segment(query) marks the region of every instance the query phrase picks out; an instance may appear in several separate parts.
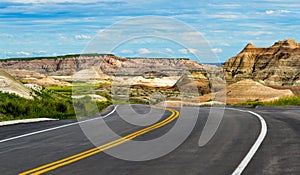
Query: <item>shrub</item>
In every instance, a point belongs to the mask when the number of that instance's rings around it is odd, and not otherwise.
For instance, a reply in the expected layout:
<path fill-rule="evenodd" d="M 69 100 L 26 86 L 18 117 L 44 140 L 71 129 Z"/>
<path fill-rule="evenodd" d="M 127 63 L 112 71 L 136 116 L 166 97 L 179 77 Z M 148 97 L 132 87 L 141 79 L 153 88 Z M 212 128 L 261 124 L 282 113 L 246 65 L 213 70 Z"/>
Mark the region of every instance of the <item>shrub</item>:
<path fill-rule="evenodd" d="M 249 107 L 264 106 L 300 106 L 300 96 L 289 96 L 287 97 L 283 97 L 273 101 L 267 102 L 262 102 L 257 99 L 255 100 L 247 100 L 246 102 L 238 104 L 240 105 L 244 105 Z"/>
<path fill-rule="evenodd" d="M 285 97 L 269 102 L 265 102 L 264 105 L 271 106 L 300 106 L 300 96 L 287 96 L 289 97 Z"/>

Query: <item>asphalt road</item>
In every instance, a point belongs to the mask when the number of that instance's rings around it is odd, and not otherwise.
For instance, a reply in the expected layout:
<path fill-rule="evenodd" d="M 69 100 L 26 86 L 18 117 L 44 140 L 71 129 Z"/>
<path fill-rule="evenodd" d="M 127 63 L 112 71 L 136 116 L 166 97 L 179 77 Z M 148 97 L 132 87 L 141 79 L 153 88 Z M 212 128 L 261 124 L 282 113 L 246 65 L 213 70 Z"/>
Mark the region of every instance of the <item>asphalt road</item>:
<path fill-rule="evenodd" d="M 198 142 L 208 117 L 210 111 L 209 107 L 198 108 L 194 107 L 185 107 L 186 113 L 181 112 L 179 118 L 184 114 L 199 112 L 197 116 L 195 126 L 186 140 L 173 151 L 166 155 L 152 160 L 142 161 L 127 161 L 116 158 L 103 152 L 99 152 L 47 172 L 44 174 L 92 174 L 115 175 L 141 174 L 145 175 L 168 174 L 177 175 L 188 174 L 232 174 L 245 157 L 260 135 L 261 131 L 261 124 L 259 119 L 253 114 L 236 110 L 226 109 L 221 123 L 212 139 L 203 147 L 198 147 Z M 97 118 L 92 119 L 81 125 L 76 124 L 61 128 L 2 142 L 0 142 L 0 175 L 18 174 L 95 148 L 83 132 L 81 127 L 85 127 L 98 132 Z M 250 109 L 265 118 L 268 128 L 266 137 L 243 172 L 243 174 L 300 174 L 300 109 L 296 107 L 271 107 L 265 108 Z M 163 111 L 159 109 L 151 109 L 147 106 L 137 105 L 133 109 L 139 114 L 147 114 L 148 119 L 138 115 L 134 115 L 128 106 L 119 106 L 118 110 L 104 119 L 109 128 L 122 137 L 141 130 L 153 125 L 153 121 L 164 124 L 155 129 L 134 137 L 133 141 L 147 141 L 162 137 L 174 128 L 179 119 L 174 117 L 169 123 L 162 123 L 172 115 L 172 111 Z M 76 120 L 62 120 L 0 127 L 0 140 L 11 138 L 17 136 L 77 122 Z M 96 132 L 90 138 L 97 139 L 97 147 L 118 139 L 111 134 L 106 137 L 99 137 Z M 143 152 L 136 148 L 136 157 L 151 157 L 159 147 Z M 146 121 L 147 126 L 137 126 L 123 120 L 120 116 L 136 122 Z M 126 142 L 108 149 L 113 150 L 130 144 Z M 193 120 L 193 116 L 184 118 L 183 122 L 187 123 Z"/>

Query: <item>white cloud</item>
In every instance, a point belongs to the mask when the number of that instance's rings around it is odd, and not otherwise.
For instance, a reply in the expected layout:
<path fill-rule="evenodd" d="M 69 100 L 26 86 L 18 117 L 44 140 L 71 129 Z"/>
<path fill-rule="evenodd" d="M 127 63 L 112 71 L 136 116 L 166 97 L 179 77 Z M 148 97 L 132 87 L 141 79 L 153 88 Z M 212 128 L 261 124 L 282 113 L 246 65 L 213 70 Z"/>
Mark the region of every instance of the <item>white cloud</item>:
<path fill-rule="evenodd" d="M 275 13 L 275 11 L 271 10 L 267 10 L 265 13 L 269 15 Z"/>
<path fill-rule="evenodd" d="M 151 52 L 151 51 L 145 48 L 141 48 L 138 50 L 139 54 L 150 54 Z"/>
<path fill-rule="evenodd" d="M 33 3 L 88 3 L 99 2 L 100 0 L 10 0 L 9 2 L 8 0 L 5 2 L 18 3 L 22 3 L 26 4 Z M 105 0 L 101 0 L 101 1 L 101 2 L 105 2 Z M 106 0 L 106 2 L 109 2 L 109 0 Z"/>
<path fill-rule="evenodd" d="M 177 51 L 183 54 L 185 54 L 192 53 L 190 54 L 195 54 L 199 51 L 196 49 L 191 48 L 187 49 L 180 49 Z"/>
<path fill-rule="evenodd" d="M 267 35 L 272 35 L 273 33 L 274 32 L 264 31 L 255 31 L 253 32 L 245 32 L 246 35 L 254 36 Z"/>
<path fill-rule="evenodd" d="M 279 10 L 280 13 L 290 13 L 292 11 L 286 10 Z"/>
<path fill-rule="evenodd" d="M 226 46 L 227 47 L 232 46 L 228 43 L 221 43 L 222 46 Z"/>
<path fill-rule="evenodd" d="M 48 52 L 44 50 L 36 50 L 38 51 L 34 51 L 33 54 L 44 54 Z"/>
<path fill-rule="evenodd" d="M 239 4 L 208 4 L 208 6 L 220 8 L 224 9 L 222 8 L 237 8 L 242 6 Z"/>
<path fill-rule="evenodd" d="M 175 52 L 170 48 L 166 48 L 165 51 L 171 53 Z"/>
<path fill-rule="evenodd" d="M 29 56 L 31 54 L 28 52 L 21 51 L 19 52 L 14 53 L 17 55 L 24 56 Z"/>
<path fill-rule="evenodd" d="M 62 34 L 58 34 L 57 36 L 59 39 L 66 40 L 68 38 L 66 36 Z M 76 37 L 75 36 L 75 38 L 76 38 Z"/>
<path fill-rule="evenodd" d="M 39 51 L 35 51 L 35 53 L 46 53 L 48 51 L 41 50 L 37 50 Z"/>
<path fill-rule="evenodd" d="M 224 51 L 220 48 L 215 48 L 211 49 L 214 53 L 222 53 Z"/>
<path fill-rule="evenodd" d="M 186 49 L 180 49 L 177 51 L 183 54 L 188 54 L 188 50 Z"/>
<path fill-rule="evenodd" d="M 86 35 L 80 34 L 82 35 L 75 35 L 75 38 L 78 39 L 91 39 L 91 36 L 87 35 Z"/>
<path fill-rule="evenodd" d="M 247 16 L 240 13 L 234 12 L 223 12 L 219 13 L 207 15 L 209 18 L 222 19 L 232 20 L 233 19 L 243 19 L 248 18 Z"/>
<path fill-rule="evenodd" d="M 121 53 L 126 54 L 132 54 L 133 52 L 134 51 L 130 50 L 124 49 L 126 50 L 122 50 Z"/>
<path fill-rule="evenodd" d="M 159 39 L 155 38 L 148 38 L 144 37 L 146 38 L 141 38 L 135 39 L 130 41 L 130 43 L 135 44 L 150 44 L 159 42 Z"/>
<path fill-rule="evenodd" d="M 31 54 L 39 56 L 37 55 L 43 55 L 47 53 L 47 51 L 41 50 L 37 50 L 39 51 L 35 51 Z"/>
<path fill-rule="evenodd" d="M 280 14 L 278 15 L 286 13 L 290 13 L 292 11 L 286 10 L 275 10 L 277 11 L 271 10 L 267 10 L 266 9 L 265 14 L 270 15 L 274 15 L 272 14 L 276 15 Z"/>
<path fill-rule="evenodd" d="M 2 33 L 0 33 L 0 37 L 4 37 L 11 38 L 14 36 L 12 34 Z"/>
<path fill-rule="evenodd" d="M 201 36 L 206 34 L 202 32 L 197 32 L 199 31 L 195 32 L 185 32 L 181 34 L 184 36 Z"/>
<path fill-rule="evenodd" d="M 197 49 L 189 48 L 188 51 L 193 54 L 195 54 L 199 51 Z"/>
<path fill-rule="evenodd" d="M 216 33 L 225 33 L 227 31 L 223 30 L 212 30 L 209 32 Z"/>

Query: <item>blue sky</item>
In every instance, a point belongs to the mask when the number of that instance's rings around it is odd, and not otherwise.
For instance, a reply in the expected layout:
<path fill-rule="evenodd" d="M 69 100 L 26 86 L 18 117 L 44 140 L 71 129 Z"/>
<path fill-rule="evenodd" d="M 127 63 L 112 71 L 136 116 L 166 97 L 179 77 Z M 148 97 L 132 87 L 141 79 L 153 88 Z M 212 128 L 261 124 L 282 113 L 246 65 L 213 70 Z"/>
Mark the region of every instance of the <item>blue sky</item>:
<path fill-rule="evenodd" d="M 293 0 L 268 0 L 238 1 L 232 0 L 228 1 L 214 0 L 207 1 L 201 0 L 151 0 L 60 0 L 0 0 L 0 58 L 61 55 L 61 54 L 82 53 L 91 40 L 101 31 L 119 21 L 125 21 L 132 18 L 151 15 L 169 17 L 182 21 L 200 32 L 208 42 L 212 50 L 219 58 L 222 62 L 241 51 L 244 46 L 250 42 L 257 46 L 271 46 L 275 41 L 289 38 L 293 38 L 300 43 L 300 3 Z M 189 57 L 189 53 L 194 51 L 195 48 L 188 48 L 184 49 L 169 43 L 165 43 L 158 46 L 156 42 L 135 42 L 135 44 L 129 43 L 114 51 L 114 54 L 122 56 L 146 56 Z M 155 53 L 159 48 L 161 55 Z"/>

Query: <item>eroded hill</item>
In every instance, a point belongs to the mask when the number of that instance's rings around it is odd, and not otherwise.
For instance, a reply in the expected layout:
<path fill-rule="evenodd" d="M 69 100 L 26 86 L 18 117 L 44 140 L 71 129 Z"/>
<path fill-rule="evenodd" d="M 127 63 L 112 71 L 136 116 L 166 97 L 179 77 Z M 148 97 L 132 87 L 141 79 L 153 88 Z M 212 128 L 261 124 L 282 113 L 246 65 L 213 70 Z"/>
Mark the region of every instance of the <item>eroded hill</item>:
<path fill-rule="evenodd" d="M 29 88 L 26 87 L 21 83 L 17 81 L 10 75 L 4 71 L 2 70 L 0 70 L 0 92 L 12 93 L 25 98 L 31 99 L 33 91 Z"/>
<path fill-rule="evenodd" d="M 292 39 L 287 39 L 289 40 L 279 41 L 270 47 L 266 48 L 258 48 L 251 44 L 248 44 L 238 55 L 233 57 L 226 61 L 223 67 L 226 77 L 227 81 L 230 83 L 236 82 L 240 80 L 247 79 L 251 79 L 262 83 L 267 85 L 288 86 L 300 86 L 300 44 L 296 42 Z"/>

